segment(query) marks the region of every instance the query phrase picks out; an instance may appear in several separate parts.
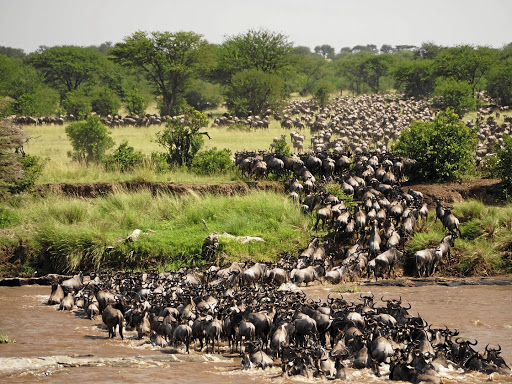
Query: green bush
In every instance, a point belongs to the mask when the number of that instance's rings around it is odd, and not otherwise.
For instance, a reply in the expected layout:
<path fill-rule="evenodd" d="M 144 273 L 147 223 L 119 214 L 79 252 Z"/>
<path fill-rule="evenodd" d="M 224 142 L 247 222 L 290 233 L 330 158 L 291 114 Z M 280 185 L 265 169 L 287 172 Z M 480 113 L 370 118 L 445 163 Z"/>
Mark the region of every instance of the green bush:
<path fill-rule="evenodd" d="M 114 145 L 114 140 L 110 137 L 110 133 L 107 128 L 101 122 L 98 116 L 90 116 L 87 121 L 75 122 L 65 128 L 67 135 L 71 142 L 74 152 L 69 152 L 68 155 L 78 161 L 84 161 L 88 163 L 92 161 L 97 162 L 101 161 L 104 158 L 106 151 Z"/>
<path fill-rule="evenodd" d="M 229 149 L 225 149 L 217 150 L 214 146 L 214 148 L 204 151 L 198 153 L 194 158 L 191 165 L 191 170 L 196 173 L 202 175 L 211 175 L 217 173 L 223 173 L 235 170 L 234 164 L 231 158 L 232 154 Z"/>
<path fill-rule="evenodd" d="M 283 101 L 284 83 L 280 76 L 253 69 L 241 71 L 233 75 L 230 82 L 225 89 L 225 95 L 228 108 L 231 112 L 237 116 L 246 116 L 251 113 L 254 115 L 260 115 L 268 109 L 274 109 Z"/>
<path fill-rule="evenodd" d="M 120 99 L 115 92 L 107 88 L 101 87 L 96 87 L 91 93 L 91 104 L 92 110 L 101 115 L 104 116 L 116 114 L 121 106 L 121 102 Z"/>
<path fill-rule="evenodd" d="M 129 146 L 127 141 L 124 141 L 113 153 L 105 157 L 105 165 L 107 170 L 113 170 L 118 169 L 122 172 L 133 170 L 136 166 L 141 166 L 144 162 L 145 157 L 140 151 L 136 151 L 132 146 Z"/>
<path fill-rule="evenodd" d="M 474 172 L 474 157 L 476 152 L 477 138 L 475 132 L 465 125 L 452 110 L 448 109 L 445 112 L 440 112 L 433 122 L 414 121 L 409 128 L 402 131 L 399 141 L 393 146 L 393 150 L 399 154 L 417 160 L 416 173 L 408 176 L 412 179 L 429 180 L 448 180 L 459 179 L 462 175 Z"/>
<path fill-rule="evenodd" d="M 82 120 L 88 115 L 92 112 L 91 99 L 80 90 L 76 90 L 67 93 L 66 96 L 62 102 L 62 106 L 68 115 L 72 115 L 78 120 Z"/>
<path fill-rule="evenodd" d="M 471 85 L 464 81 L 460 81 L 449 78 L 446 79 L 440 78 L 436 81 L 436 85 L 434 89 L 434 93 L 433 104 L 434 106 L 443 110 L 447 108 L 452 108 L 457 115 L 461 117 L 468 112 L 476 109 L 476 101 L 473 96 Z"/>
<path fill-rule="evenodd" d="M 14 225 L 18 222 L 19 218 L 15 211 L 11 209 L 0 207 L 0 228 L 6 228 Z"/>
<path fill-rule="evenodd" d="M 144 115 L 147 107 L 147 103 L 143 95 L 136 89 L 131 89 L 133 90 L 129 91 L 125 101 L 126 103 L 126 108 L 130 114 L 135 114 L 140 116 Z"/>
<path fill-rule="evenodd" d="M 11 106 L 14 114 L 36 116 L 50 116 L 55 114 L 59 101 L 59 93 L 51 88 L 45 87 L 40 87 L 32 92 L 23 94 Z"/>
<path fill-rule="evenodd" d="M 499 105 L 512 105 L 512 57 L 509 57 L 498 65 L 494 67 L 487 77 L 487 89 L 489 96 L 496 100 Z"/>
<path fill-rule="evenodd" d="M 202 135 L 198 130 L 208 125 L 208 120 L 205 114 L 195 110 L 191 107 L 187 107 L 182 119 L 173 120 L 169 119 L 163 132 L 157 134 L 157 142 L 168 150 L 165 154 L 168 164 L 175 164 L 179 166 L 185 165 L 190 166 L 194 157 L 203 145 L 203 139 Z"/>
<path fill-rule="evenodd" d="M 187 92 L 185 97 L 188 104 L 194 108 L 199 111 L 203 111 L 207 109 L 212 109 L 217 107 L 222 101 L 222 97 L 220 87 L 218 84 L 214 84 L 197 79 L 191 85 Z"/>
<path fill-rule="evenodd" d="M 34 186 L 37 179 L 42 173 L 43 167 L 43 163 L 39 157 L 30 155 L 24 155 L 20 160 L 22 166 L 23 172 L 22 177 L 9 187 L 9 191 L 12 193 L 19 193 L 30 190 Z"/>

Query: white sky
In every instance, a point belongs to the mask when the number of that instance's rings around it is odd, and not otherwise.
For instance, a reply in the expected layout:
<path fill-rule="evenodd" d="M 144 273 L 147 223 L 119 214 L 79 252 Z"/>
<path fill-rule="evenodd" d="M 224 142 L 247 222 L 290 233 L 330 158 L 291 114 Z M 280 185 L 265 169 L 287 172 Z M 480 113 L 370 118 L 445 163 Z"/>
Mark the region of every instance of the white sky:
<path fill-rule="evenodd" d="M 257 0 L 79 0 L 0 0 L 0 45 L 24 49 L 27 53 L 35 50 L 41 45 L 98 45 L 106 41 L 119 42 L 137 30 L 154 31 L 193 31 L 201 34 L 211 43 L 222 43 L 224 37 L 246 32 L 250 29 L 264 28 L 287 35 L 295 45 L 304 45 L 313 48 L 317 45 L 329 44 L 339 51 L 341 47 L 374 44 L 379 48 L 382 44 L 399 45 L 404 44 L 419 45 L 427 41 L 446 46 L 462 44 L 486 45 L 498 48 L 512 41 L 512 0 Z"/>

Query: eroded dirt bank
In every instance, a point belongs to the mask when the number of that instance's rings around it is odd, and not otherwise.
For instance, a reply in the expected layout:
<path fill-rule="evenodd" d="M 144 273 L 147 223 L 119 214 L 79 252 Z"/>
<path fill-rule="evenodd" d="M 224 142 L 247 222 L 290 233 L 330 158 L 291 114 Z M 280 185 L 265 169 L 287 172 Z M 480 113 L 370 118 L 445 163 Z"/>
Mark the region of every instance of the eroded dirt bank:
<path fill-rule="evenodd" d="M 169 182 L 131 181 L 124 182 L 94 183 L 72 184 L 65 183 L 44 185 L 39 187 L 36 192 L 42 195 L 49 193 L 61 193 L 67 195 L 88 198 L 93 198 L 120 191 L 126 191 L 133 192 L 143 190 L 149 190 L 154 194 L 159 192 L 179 194 L 190 193 L 204 193 L 229 195 L 246 193 L 253 189 L 259 190 L 284 191 L 283 183 L 277 182 L 262 181 L 223 183 L 214 183 L 210 184 L 200 183 L 196 184 L 192 183 L 188 184 Z"/>

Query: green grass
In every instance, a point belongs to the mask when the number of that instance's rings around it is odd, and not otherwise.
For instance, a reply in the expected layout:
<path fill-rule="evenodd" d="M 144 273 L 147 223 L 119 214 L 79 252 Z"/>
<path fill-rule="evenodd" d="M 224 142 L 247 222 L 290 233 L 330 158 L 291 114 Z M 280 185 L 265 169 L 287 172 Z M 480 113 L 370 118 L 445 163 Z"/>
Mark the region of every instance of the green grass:
<path fill-rule="evenodd" d="M 80 199 L 50 194 L 44 198 L 24 196 L 12 201 L 8 209 L 16 213 L 17 220 L 0 231 L 0 244 L 23 242 L 31 245 L 32 255 L 28 262 L 40 271 L 68 272 L 77 269 L 97 269 L 102 268 L 125 269 L 136 268 L 145 269 L 164 268 L 171 269 L 186 265 L 200 265 L 206 261 L 201 259 L 202 242 L 210 232 L 226 232 L 236 236 L 261 236 L 265 243 L 251 243 L 244 245 L 234 241 L 223 239 L 220 244 L 223 259 L 230 260 L 249 258 L 255 260 L 274 260 L 283 252 L 297 252 L 309 239 L 310 218 L 301 214 L 298 207 L 281 194 L 255 191 L 246 195 L 222 196 L 192 194 L 181 196 L 166 194 L 153 195 L 150 191 L 132 193 L 120 192 L 93 199 Z M 116 242 L 116 238 L 125 238 L 137 227 L 144 232 L 136 242 Z M 202 220 L 206 221 L 209 229 L 205 228 Z"/>
<path fill-rule="evenodd" d="M 462 275 L 470 275 L 483 271 L 495 273 L 502 271 L 508 272 L 512 271 L 511 257 L 512 245 L 512 204 L 498 207 L 484 205 L 481 201 L 470 200 L 453 204 L 453 214 L 459 219 L 462 236 L 455 241 L 455 250 L 460 256 L 455 266 Z M 435 211 L 430 211 L 428 222 L 424 223 L 409 241 L 407 246 L 411 252 L 437 246 L 445 234 L 439 221 L 435 222 Z"/>
<path fill-rule="evenodd" d="M 224 182 L 232 180 L 234 176 L 232 174 L 218 175 L 213 178 L 198 177 L 182 171 L 172 171 L 161 173 L 156 172 L 150 167 L 141 168 L 129 173 L 115 172 L 107 172 L 102 165 L 91 165 L 87 166 L 71 161 L 67 154 L 72 148 L 65 132 L 66 123 L 64 126 L 53 125 L 45 126 L 28 126 L 24 128 L 31 137 L 28 143 L 24 147 L 26 153 L 39 156 L 45 160 L 45 165 L 41 177 L 37 180 L 37 184 L 75 183 L 109 182 L 137 180 L 187 182 Z M 249 151 L 268 150 L 273 138 L 283 134 L 289 139 L 289 130 L 281 129 L 277 121 L 272 120 L 269 129 L 247 130 L 238 130 L 227 127 L 208 127 L 201 131 L 207 131 L 212 138 L 211 140 L 205 139 L 203 150 L 215 147 L 219 149 L 229 148 L 233 154 L 238 151 Z M 163 152 L 164 148 L 156 142 L 156 134 L 164 129 L 164 125 L 145 128 L 131 127 L 114 128 L 109 131 L 116 144 L 115 148 L 124 141 L 148 156 L 153 152 Z M 214 121 L 210 119 L 210 125 Z"/>

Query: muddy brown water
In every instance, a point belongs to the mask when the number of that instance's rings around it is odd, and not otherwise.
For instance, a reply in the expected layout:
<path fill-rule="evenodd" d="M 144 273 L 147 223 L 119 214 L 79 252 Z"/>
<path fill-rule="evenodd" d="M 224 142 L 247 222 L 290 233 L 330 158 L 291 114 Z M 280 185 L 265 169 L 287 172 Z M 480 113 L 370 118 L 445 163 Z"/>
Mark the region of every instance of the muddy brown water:
<path fill-rule="evenodd" d="M 142 340 L 137 340 L 134 332 L 126 332 L 124 342 L 119 339 L 108 339 L 100 318 L 93 321 L 81 317 L 80 312 L 56 312 L 57 307 L 44 305 L 50 294 L 50 288 L 46 286 L 25 286 L 21 287 L 0 287 L 0 332 L 5 332 L 16 343 L 0 344 L 0 382 L 19 383 L 68 383 L 72 381 L 103 383 L 137 383 L 141 382 L 162 383 L 203 383 L 222 384 L 246 382 L 251 383 L 281 383 L 280 369 L 245 371 L 241 369 L 239 357 L 223 354 L 214 356 L 191 352 L 191 358 L 181 351 L 171 354 L 169 348 L 162 349 L 151 347 Z M 512 363 L 512 286 L 466 286 L 450 287 L 436 285 L 420 287 L 360 287 L 360 292 L 343 294 L 345 299 L 356 300 L 360 293 L 374 293 L 377 298 L 399 298 L 412 304 L 411 311 L 418 312 L 433 326 L 446 326 L 459 329 L 461 337 L 480 341 L 476 348 L 482 351 L 488 343 L 495 347 L 500 344 L 503 350 L 502 355 L 508 363 Z M 442 374 L 444 383 L 481 383 L 492 379 L 487 375 L 476 373 L 463 373 L 453 370 Z M 314 299 L 324 299 L 328 294 L 339 295 L 339 288 L 335 286 L 317 286 L 304 289 Z M 353 371 L 353 382 L 383 383 L 389 381 L 386 377 L 376 378 L 367 370 Z M 71 364 L 57 360 L 60 364 L 39 365 L 51 356 L 72 357 L 78 359 L 91 359 L 87 364 Z M 512 377 L 492 376 L 495 383 L 512 383 Z M 298 377 L 283 382 L 318 382 L 321 380 Z"/>

